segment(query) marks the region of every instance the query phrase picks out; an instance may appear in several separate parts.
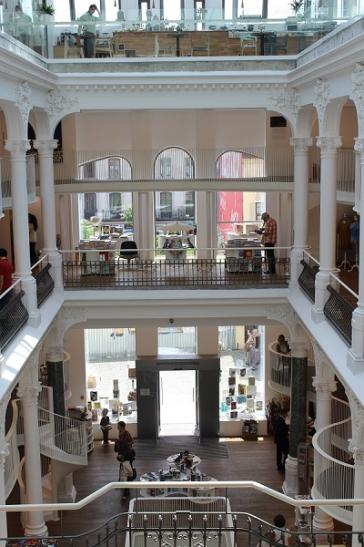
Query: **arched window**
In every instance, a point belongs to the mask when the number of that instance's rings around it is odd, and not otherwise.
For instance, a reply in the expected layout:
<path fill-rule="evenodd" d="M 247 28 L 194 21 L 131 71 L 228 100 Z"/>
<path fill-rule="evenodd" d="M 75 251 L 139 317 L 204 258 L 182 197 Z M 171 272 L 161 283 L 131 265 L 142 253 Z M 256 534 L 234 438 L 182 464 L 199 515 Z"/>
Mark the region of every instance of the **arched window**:
<path fill-rule="evenodd" d="M 263 209 L 265 208 L 265 192 L 242 192 L 222 191 L 216 193 L 217 203 L 217 238 L 219 247 L 223 247 L 228 239 L 243 233 L 248 233 L 255 227 L 254 223 L 259 220 Z M 225 178 L 238 179 L 262 177 L 264 172 L 264 159 L 258 157 L 246 152 L 230 150 L 225 152 L 219 156 L 216 162 L 216 174 L 217 178 Z"/>
<path fill-rule="evenodd" d="M 131 180 L 132 176 L 131 164 L 124 158 L 115 156 L 102 158 L 85 162 L 79 165 L 79 179 L 87 179 L 91 178 L 99 180 Z"/>
<path fill-rule="evenodd" d="M 195 191 L 161 191 L 155 192 L 155 219 L 156 235 L 162 235 L 166 224 L 175 222 L 191 225 L 191 229 L 195 228 Z M 158 154 L 155 160 L 154 169 L 154 178 L 167 180 L 176 179 L 194 179 L 194 163 L 192 158 L 184 149 L 173 147 L 164 150 Z M 157 239 L 157 246 L 161 247 L 165 242 L 164 237 Z"/>
<path fill-rule="evenodd" d="M 184 150 L 179 148 L 173 147 L 160 152 L 155 161 L 154 174 L 155 179 L 194 179 L 194 163 L 192 157 Z"/>

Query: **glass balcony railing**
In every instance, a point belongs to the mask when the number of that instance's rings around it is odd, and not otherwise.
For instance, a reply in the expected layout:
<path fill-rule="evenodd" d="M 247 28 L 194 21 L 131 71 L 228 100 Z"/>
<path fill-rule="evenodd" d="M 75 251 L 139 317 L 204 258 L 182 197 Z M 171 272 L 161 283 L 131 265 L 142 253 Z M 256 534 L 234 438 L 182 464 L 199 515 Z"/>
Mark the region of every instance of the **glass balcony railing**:
<path fill-rule="evenodd" d="M 309 19 L 289 18 L 285 20 L 270 20 L 257 17 L 241 17 L 234 20 L 213 19 L 201 16 L 194 19 L 172 20 L 160 19 L 158 14 L 147 20 L 133 19 L 124 14 L 122 18 L 112 22 L 104 21 L 97 23 L 93 57 L 193 57 L 208 56 L 212 57 L 235 56 L 266 56 L 295 55 L 330 32 L 347 19 Z M 45 21 L 39 18 L 37 22 L 32 22 L 28 19 L 24 21 L 9 21 L 2 24 L 2 30 L 46 58 L 81 58 L 83 54 L 82 40 L 78 45 L 79 22 L 70 22 L 62 22 Z"/>

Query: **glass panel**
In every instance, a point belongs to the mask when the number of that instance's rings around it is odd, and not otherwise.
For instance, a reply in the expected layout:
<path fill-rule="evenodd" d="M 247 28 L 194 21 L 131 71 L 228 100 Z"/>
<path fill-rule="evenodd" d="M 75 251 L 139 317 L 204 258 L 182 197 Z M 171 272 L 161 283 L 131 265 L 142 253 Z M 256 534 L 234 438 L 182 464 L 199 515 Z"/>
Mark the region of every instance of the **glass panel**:
<path fill-rule="evenodd" d="M 88 403 L 93 415 L 94 421 L 100 421 L 102 408 L 108 408 L 110 421 L 116 422 L 122 419 L 127 422 L 137 422 L 135 360 L 135 328 L 114 328 L 112 329 L 85 329 L 86 385 L 88 392 Z"/>
<path fill-rule="evenodd" d="M 226 420 L 263 418 L 265 414 L 264 353 L 264 326 L 227 326 L 219 327 L 219 350 L 221 367 L 220 386 L 220 420 Z"/>
<path fill-rule="evenodd" d="M 196 354 L 196 327 L 160 327 L 158 330 L 158 354 L 166 355 L 185 354 Z"/>

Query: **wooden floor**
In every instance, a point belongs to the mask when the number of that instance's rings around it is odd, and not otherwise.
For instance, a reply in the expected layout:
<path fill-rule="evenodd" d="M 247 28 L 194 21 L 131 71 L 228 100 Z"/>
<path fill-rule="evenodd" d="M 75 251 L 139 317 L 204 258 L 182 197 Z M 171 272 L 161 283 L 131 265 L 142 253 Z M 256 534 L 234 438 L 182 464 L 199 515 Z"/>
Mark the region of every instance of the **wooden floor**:
<path fill-rule="evenodd" d="M 202 461 L 199 469 L 219 480 L 255 480 L 280 491 L 284 477 L 275 467 L 275 446 L 272 439 L 265 437 L 263 441 L 243 441 L 239 439 L 223 440 L 226 446 L 220 447 L 210 442 L 201 448 Z M 116 514 L 127 510 L 127 504 L 121 502 L 120 491 L 113 491 L 81 511 L 73 512 L 65 512 L 60 522 L 48 522 L 50 535 L 67 534 L 74 534 L 94 528 Z M 119 465 L 115 457 L 113 444 L 103 447 L 100 441 L 96 441 L 94 451 L 89 456 L 89 466 L 74 472 L 74 481 L 77 491 L 77 500 L 82 498 L 109 482 L 117 480 Z M 277 512 L 285 515 L 288 526 L 292 526 L 294 519 L 293 510 L 287 505 L 250 490 L 230 490 L 228 494 L 233 511 L 247 511 L 271 522 Z M 144 441 L 135 442 L 136 456 L 135 466 L 139 475 L 149 471 L 157 471 L 166 465 L 165 458 L 170 454 L 166 454 L 152 441 Z M 13 516 L 8 524 L 8 536 L 22 535 L 22 530 Z M 188 438 L 181 437 L 180 449 L 184 450 L 188 445 Z"/>

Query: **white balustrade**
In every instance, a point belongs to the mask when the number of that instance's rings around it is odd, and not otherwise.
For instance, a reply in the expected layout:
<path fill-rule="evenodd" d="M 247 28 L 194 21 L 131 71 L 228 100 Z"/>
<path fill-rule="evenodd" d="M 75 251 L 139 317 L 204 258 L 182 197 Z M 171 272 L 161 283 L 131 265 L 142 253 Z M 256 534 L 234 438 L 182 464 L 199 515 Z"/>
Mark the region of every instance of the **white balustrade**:
<path fill-rule="evenodd" d="M 313 445 L 316 452 L 315 459 L 315 482 L 312 491 L 313 497 L 325 500 L 330 499 L 349 499 L 354 497 L 354 466 L 351 462 L 352 458 L 352 454 L 349 450 L 349 440 L 351 437 L 351 420 L 349 403 L 333 397 L 332 402 L 332 413 L 333 419 L 337 421 L 316 432 L 313 438 Z M 333 517 L 347 524 L 352 524 L 352 506 L 345 505 L 325 508 L 325 511 Z"/>
<path fill-rule="evenodd" d="M 12 423 L 5 437 L 5 440 L 8 446 L 9 453 L 6 458 L 5 463 L 4 475 L 5 477 L 5 496 L 7 497 L 11 492 L 17 479 L 20 460 L 17 439 L 18 406 L 18 401 L 14 399 L 11 401 L 12 413 Z"/>

